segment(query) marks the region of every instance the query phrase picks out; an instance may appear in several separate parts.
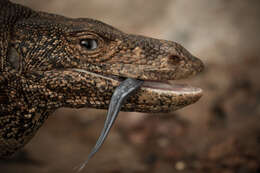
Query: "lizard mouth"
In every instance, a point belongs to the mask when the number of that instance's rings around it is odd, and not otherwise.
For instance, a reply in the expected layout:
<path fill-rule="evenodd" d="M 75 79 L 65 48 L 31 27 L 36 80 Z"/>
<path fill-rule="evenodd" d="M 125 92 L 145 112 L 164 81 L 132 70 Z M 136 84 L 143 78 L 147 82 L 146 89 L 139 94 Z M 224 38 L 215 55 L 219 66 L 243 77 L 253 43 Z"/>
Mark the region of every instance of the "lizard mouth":
<path fill-rule="evenodd" d="M 143 81 L 143 82 L 140 88 L 140 90 L 146 93 L 155 94 L 157 95 L 157 97 L 161 95 L 178 98 L 181 97 L 183 101 L 191 99 L 191 100 L 195 100 L 192 102 L 196 102 L 202 95 L 203 91 L 201 88 L 194 87 L 190 85 L 186 84 L 184 84 L 176 83 L 176 80 L 163 81 L 149 80 L 140 80 Z M 126 79 L 128 78 L 114 75 L 103 75 L 87 71 L 83 69 L 72 69 L 75 71 L 90 74 L 106 80 L 114 80 L 119 82 L 120 83 Z M 141 79 L 136 79 L 139 80 Z"/>

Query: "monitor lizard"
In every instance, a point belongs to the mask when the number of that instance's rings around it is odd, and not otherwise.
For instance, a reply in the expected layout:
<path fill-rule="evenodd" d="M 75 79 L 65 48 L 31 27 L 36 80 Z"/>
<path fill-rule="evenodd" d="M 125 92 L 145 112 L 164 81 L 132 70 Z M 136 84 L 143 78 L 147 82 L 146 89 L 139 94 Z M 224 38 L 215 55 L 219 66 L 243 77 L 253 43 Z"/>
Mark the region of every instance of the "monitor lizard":
<path fill-rule="evenodd" d="M 122 111 L 155 113 L 160 112 L 170 112 L 196 102 L 202 95 L 202 89 L 186 85 L 176 84 L 172 81 L 189 77 L 202 71 L 204 66 L 201 60 L 195 57 L 179 44 L 175 42 L 152 38 L 139 35 L 127 34 L 105 23 L 90 18 L 69 18 L 62 16 L 33 10 L 27 7 L 4 0 L 0 0 L 0 156 L 5 157 L 11 155 L 28 143 L 49 116 L 60 107 L 79 108 L 84 107 L 102 109 L 108 109 L 111 97 L 121 84 L 127 87 L 127 79 L 134 81 L 133 86 L 138 83 L 134 93 L 130 91 L 124 105 L 118 101 L 116 111 L 117 113 L 122 105 Z M 124 91 L 118 96 L 123 98 Z"/>

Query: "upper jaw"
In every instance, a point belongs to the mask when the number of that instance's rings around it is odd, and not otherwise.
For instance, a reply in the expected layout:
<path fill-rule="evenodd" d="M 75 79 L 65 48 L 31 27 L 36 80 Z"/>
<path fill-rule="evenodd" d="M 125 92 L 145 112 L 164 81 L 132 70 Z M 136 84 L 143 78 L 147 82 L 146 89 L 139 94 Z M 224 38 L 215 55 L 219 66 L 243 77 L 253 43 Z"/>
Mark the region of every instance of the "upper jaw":
<path fill-rule="evenodd" d="M 121 63 L 113 64 L 106 63 L 100 64 L 97 67 L 95 64 L 93 69 L 83 68 L 75 68 L 74 70 L 79 72 L 90 73 L 101 78 L 112 79 L 120 82 L 127 78 L 131 78 L 144 81 L 142 87 L 157 89 L 171 91 L 178 93 L 182 93 L 183 92 L 187 93 L 191 92 L 193 94 L 195 93 L 201 95 L 202 91 L 201 89 L 185 85 L 176 84 L 172 81 L 189 77 L 201 72 L 205 68 L 201 60 L 191 55 L 190 56 L 190 60 L 182 65 L 174 65 L 169 63 L 165 66 L 160 67 L 155 67 L 151 65 L 125 64 Z"/>
<path fill-rule="evenodd" d="M 187 62 L 182 65 L 179 65 L 167 64 L 163 66 L 159 67 L 151 65 L 137 64 L 131 64 L 115 63 L 111 64 L 109 63 L 102 63 L 97 65 L 93 64 L 91 68 L 87 67 L 88 68 L 82 68 L 88 71 L 90 71 L 94 73 L 101 74 L 105 76 L 114 76 L 126 78 L 132 78 L 147 81 L 147 80 L 152 81 L 166 81 L 184 79 L 190 76 L 193 76 L 203 71 L 204 67 L 203 63 L 199 59 L 194 57 L 191 61 Z"/>

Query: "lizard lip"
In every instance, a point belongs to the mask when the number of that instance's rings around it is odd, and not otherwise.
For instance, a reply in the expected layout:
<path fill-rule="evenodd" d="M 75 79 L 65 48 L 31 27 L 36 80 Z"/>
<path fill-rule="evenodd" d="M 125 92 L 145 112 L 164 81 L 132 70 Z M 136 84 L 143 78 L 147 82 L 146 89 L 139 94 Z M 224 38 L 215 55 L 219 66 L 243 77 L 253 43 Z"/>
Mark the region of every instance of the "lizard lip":
<path fill-rule="evenodd" d="M 142 85 L 143 88 L 148 88 L 156 90 L 160 90 L 161 92 L 165 91 L 166 92 L 173 92 L 177 94 L 202 94 L 202 89 L 198 88 L 185 84 L 180 84 L 176 83 L 173 81 L 144 81 L 144 83 Z"/>
<path fill-rule="evenodd" d="M 202 95 L 203 90 L 200 88 L 194 87 L 190 85 L 186 84 L 175 83 L 177 82 L 172 80 L 170 81 L 165 81 L 147 80 L 142 80 L 143 82 L 143 85 L 142 83 L 141 88 L 145 89 L 149 89 L 154 91 L 157 92 L 172 92 L 177 95 L 186 94 L 198 95 Z M 105 77 L 108 77 L 117 80 L 121 82 L 127 78 L 113 75 L 108 75 Z M 137 79 L 140 80 L 141 80 L 141 79 Z"/>
<path fill-rule="evenodd" d="M 142 85 L 141 86 L 142 89 L 150 90 L 159 93 L 164 92 L 168 93 L 167 92 L 175 93 L 173 94 L 178 95 L 186 94 L 201 96 L 203 91 L 201 90 L 203 89 L 198 88 L 185 84 L 179 84 L 174 81 L 163 81 L 145 80 L 141 80 L 144 81 Z M 83 69 L 74 69 L 74 71 L 92 74 L 99 77 L 109 79 L 115 80 L 121 82 L 127 78 L 114 75 L 103 75 L 87 71 Z"/>

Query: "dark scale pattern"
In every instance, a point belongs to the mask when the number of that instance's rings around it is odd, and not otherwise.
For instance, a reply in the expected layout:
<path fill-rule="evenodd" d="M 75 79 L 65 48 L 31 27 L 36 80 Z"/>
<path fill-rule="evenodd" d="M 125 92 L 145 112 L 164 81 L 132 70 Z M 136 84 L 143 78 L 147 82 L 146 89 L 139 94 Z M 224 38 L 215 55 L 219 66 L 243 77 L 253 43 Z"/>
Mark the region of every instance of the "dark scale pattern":
<path fill-rule="evenodd" d="M 10 155 L 28 143 L 50 114 L 60 107 L 80 108 L 85 107 L 107 109 L 112 95 L 115 89 L 119 85 L 121 80 L 129 77 L 141 80 L 166 81 L 184 78 L 202 71 L 203 65 L 201 61 L 193 56 L 180 45 L 174 42 L 127 34 L 99 21 L 91 19 L 72 19 L 57 15 L 34 11 L 26 7 L 4 0 L 0 0 L 0 156 L 6 156 Z M 170 112 L 196 102 L 202 95 L 197 93 L 187 93 L 179 94 L 169 91 L 155 90 L 151 88 L 141 87 L 135 94 L 130 96 L 122 108 L 123 111 L 154 112 Z M 97 41 L 97 49 L 89 50 L 79 44 L 82 39 L 91 39 Z"/>

